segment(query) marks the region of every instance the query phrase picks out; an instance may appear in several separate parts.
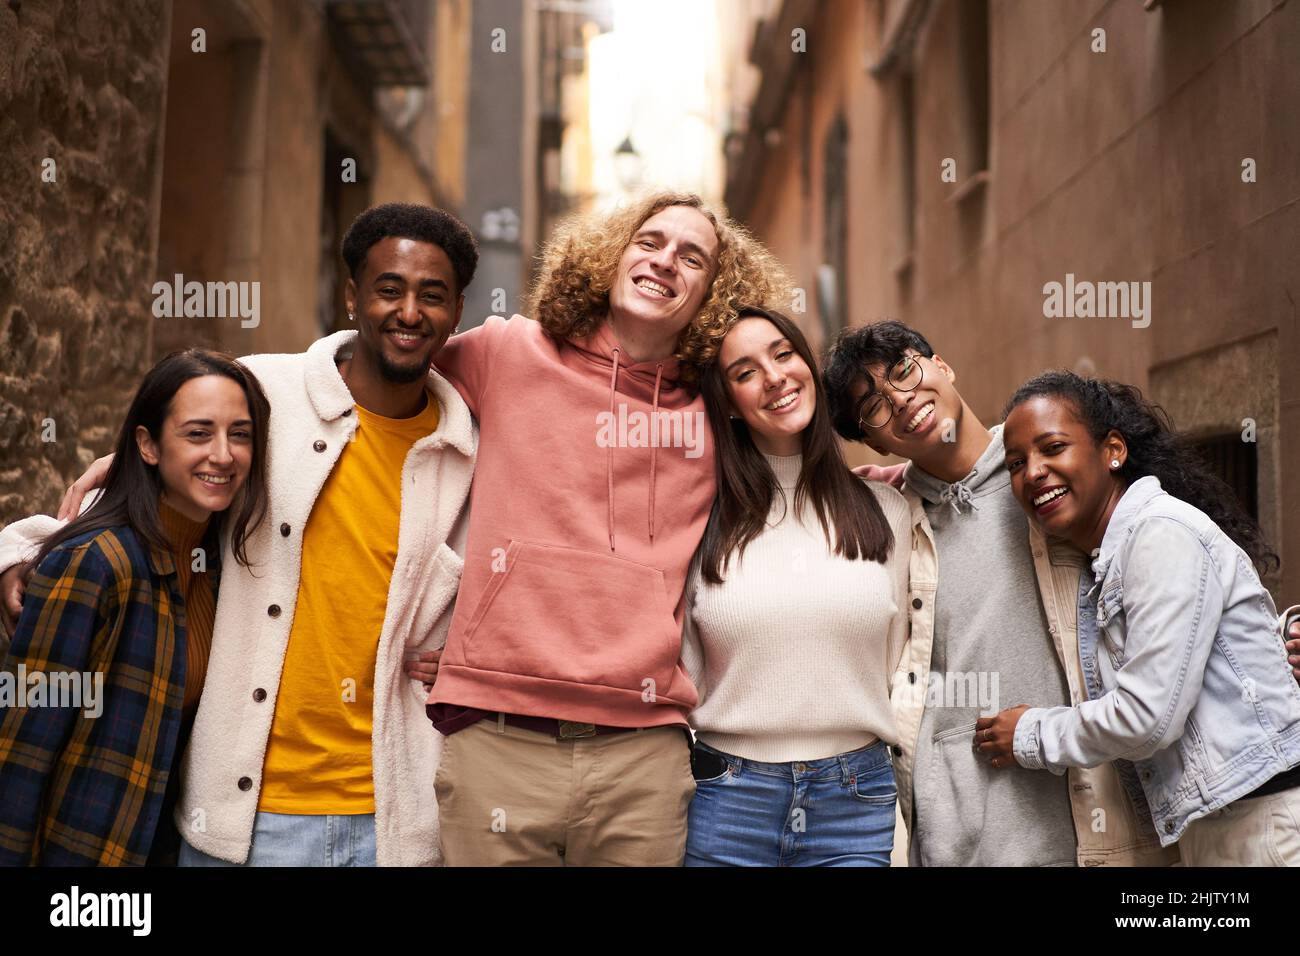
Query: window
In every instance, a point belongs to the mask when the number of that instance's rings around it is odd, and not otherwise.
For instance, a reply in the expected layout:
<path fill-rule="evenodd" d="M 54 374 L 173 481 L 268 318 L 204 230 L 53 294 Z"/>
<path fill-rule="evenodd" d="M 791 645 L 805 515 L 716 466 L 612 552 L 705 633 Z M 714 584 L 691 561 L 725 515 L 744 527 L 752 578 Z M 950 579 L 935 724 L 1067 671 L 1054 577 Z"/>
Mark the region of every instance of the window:
<path fill-rule="evenodd" d="M 1214 473 L 1228 484 L 1250 516 L 1259 521 L 1258 482 L 1258 444 L 1253 441 L 1243 441 L 1240 432 L 1233 432 L 1228 434 L 1212 436 L 1191 443 L 1194 449 L 1210 467 Z"/>
<path fill-rule="evenodd" d="M 988 0 L 964 0 L 955 5 L 958 27 L 958 80 L 961 85 L 956 99 L 961 105 L 962 155 L 958 157 L 958 182 L 966 183 L 989 168 L 990 97 L 989 8 Z"/>
<path fill-rule="evenodd" d="M 910 274 L 915 245 L 916 185 L 916 118 L 914 98 L 914 77 L 909 68 L 898 72 L 893 79 L 896 108 L 894 114 L 896 118 L 894 134 L 896 143 L 894 153 L 897 172 L 895 250 L 894 273 L 902 280 L 906 280 Z"/>
<path fill-rule="evenodd" d="M 825 342 L 829 342 L 846 323 L 846 283 L 848 228 L 847 191 L 847 165 L 848 129 L 842 113 L 832 123 L 825 137 L 823 150 L 822 261 L 817 283 L 819 311 Z"/>

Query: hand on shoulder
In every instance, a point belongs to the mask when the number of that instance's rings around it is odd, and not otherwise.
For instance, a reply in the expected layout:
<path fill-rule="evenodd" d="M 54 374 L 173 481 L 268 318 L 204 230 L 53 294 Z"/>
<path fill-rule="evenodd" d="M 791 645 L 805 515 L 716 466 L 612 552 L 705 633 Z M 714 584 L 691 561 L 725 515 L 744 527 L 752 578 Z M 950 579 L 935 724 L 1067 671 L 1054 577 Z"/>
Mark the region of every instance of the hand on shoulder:
<path fill-rule="evenodd" d="M 903 483 L 903 478 L 907 463 L 901 463 L 896 465 L 884 466 L 871 464 L 863 465 L 852 469 L 854 474 L 866 480 L 880 482 L 901 490 Z"/>

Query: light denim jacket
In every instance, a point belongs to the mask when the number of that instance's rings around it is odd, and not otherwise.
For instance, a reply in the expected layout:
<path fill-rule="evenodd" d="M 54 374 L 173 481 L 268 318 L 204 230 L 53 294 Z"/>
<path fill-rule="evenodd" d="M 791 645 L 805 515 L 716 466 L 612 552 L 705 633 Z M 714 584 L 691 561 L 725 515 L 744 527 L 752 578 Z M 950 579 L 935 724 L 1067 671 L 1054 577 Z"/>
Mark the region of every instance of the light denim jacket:
<path fill-rule="evenodd" d="M 1115 758 L 1132 761 L 1162 845 L 1175 843 L 1189 823 L 1246 795 L 1279 773 L 1300 763 L 1300 693 L 1287 660 L 1282 630 L 1300 606 L 1280 616 L 1245 553 L 1203 512 L 1163 491 L 1156 477 L 1148 475 L 1129 486 L 1115 509 L 1094 562 L 1098 648 L 1081 648 L 1081 657 L 1095 657 L 1098 696 L 1072 707 L 1031 708 L 1018 721 L 1014 743 L 1015 758 L 1024 767 L 1063 773 L 1068 766 L 1090 767 Z"/>

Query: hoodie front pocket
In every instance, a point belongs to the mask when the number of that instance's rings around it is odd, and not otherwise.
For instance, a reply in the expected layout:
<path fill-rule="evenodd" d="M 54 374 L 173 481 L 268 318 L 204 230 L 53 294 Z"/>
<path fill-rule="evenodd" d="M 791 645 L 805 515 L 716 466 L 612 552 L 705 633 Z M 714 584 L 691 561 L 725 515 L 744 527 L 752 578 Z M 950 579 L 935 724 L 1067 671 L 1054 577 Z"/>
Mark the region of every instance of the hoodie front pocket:
<path fill-rule="evenodd" d="M 931 741 L 935 744 L 948 742 L 957 738 L 973 735 L 977 727 L 977 722 L 973 721 L 934 734 Z"/>
<path fill-rule="evenodd" d="M 467 624 L 465 661 L 471 668 L 574 683 L 638 691 L 649 701 L 668 690 L 680 652 L 680 630 L 670 610 L 662 571 L 614 556 L 575 549 L 513 541 L 507 550 L 504 570 L 494 575 Z"/>

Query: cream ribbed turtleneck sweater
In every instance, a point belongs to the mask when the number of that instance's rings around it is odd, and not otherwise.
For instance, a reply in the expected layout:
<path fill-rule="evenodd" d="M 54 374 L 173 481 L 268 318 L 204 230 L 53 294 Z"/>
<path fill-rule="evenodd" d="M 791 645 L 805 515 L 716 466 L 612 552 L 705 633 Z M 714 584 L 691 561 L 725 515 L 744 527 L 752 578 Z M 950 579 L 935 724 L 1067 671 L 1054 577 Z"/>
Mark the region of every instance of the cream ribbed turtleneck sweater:
<path fill-rule="evenodd" d="M 749 543 L 739 561 L 733 556 L 721 586 L 705 584 L 694 566 L 687 588 L 688 607 L 682 653 L 683 662 L 700 693 L 700 702 L 690 719 L 699 739 L 718 750 L 752 760 L 775 762 L 815 760 L 855 750 L 881 739 L 894 744 L 898 737 L 889 701 L 888 684 L 908 635 L 907 595 L 911 534 L 910 510 L 903 496 L 888 485 L 868 482 L 893 532 L 895 544 L 886 563 L 846 559 L 832 553 L 810 504 L 798 518 L 793 513 L 794 490 L 803 456 L 766 457 L 790 506 L 776 496 L 766 530 Z"/>

